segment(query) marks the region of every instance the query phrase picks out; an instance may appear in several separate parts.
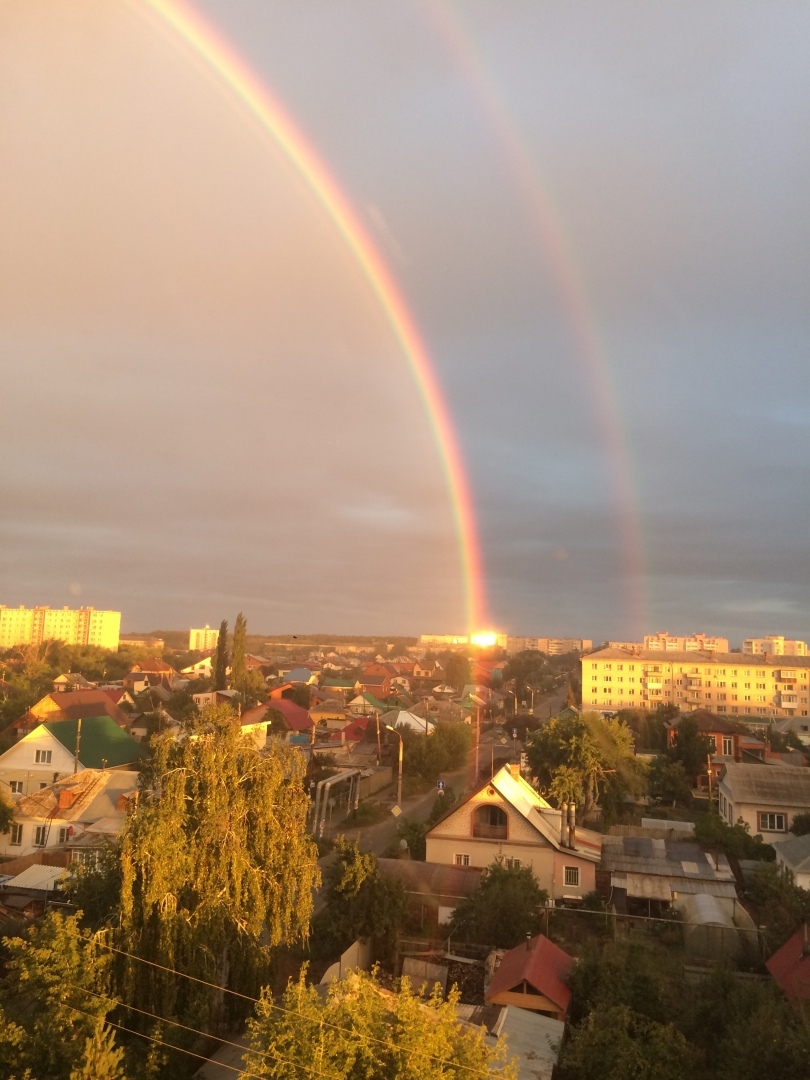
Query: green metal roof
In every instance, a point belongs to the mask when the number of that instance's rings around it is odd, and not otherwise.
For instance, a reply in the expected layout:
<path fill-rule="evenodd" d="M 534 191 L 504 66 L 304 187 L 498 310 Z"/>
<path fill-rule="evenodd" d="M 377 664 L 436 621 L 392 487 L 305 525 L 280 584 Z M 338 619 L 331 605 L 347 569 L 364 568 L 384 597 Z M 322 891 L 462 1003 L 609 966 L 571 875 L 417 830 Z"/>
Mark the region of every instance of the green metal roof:
<path fill-rule="evenodd" d="M 82 718 L 79 752 L 79 761 L 86 768 L 113 768 L 133 764 L 147 756 L 147 750 L 122 729 L 108 716 Z M 71 754 L 75 754 L 79 719 L 48 722 L 43 725 Z"/>
<path fill-rule="evenodd" d="M 345 688 L 350 689 L 357 685 L 357 680 L 353 679 L 327 678 L 323 678 L 322 685 L 326 687 L 339 688 Z"/>

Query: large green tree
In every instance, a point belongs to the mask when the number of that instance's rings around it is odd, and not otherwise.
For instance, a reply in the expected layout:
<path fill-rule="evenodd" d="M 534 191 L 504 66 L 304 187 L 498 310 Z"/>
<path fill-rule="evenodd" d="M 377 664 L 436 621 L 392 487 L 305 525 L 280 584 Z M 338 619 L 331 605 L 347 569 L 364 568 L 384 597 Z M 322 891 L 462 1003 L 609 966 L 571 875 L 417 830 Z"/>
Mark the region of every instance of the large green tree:
<path fill-rule="evenodd" d="M 547 891 L 541 889 L 530 867 L 508 867 L 497 861 L 484 874 L 480 883 L 474 892 L 459 903 L 452 915 L 450 924 L 453 936 L 465 940 L 500 948 L 511 948 L 524 940 L 527 934 L 534 935 L 540 931 L 543 907 L 548 899 Z"/>
<path fill-rule="evenodd" d="M 678 722 L 668 754 L 671 760 L 682 764 L 690 780 L 694 782 L 699 775 L 705 775 L 707 771 L 707 756 L 714 751 L 714 743 L 711 737 L 700 732 L 697 719 L 692 715 L 685 715 Z"/>
<path fill-rule="evenodd" d="M 517 1080 L 514 1065 L 504 1065 L 498 1049 L 487 1046 L 482 1029 L 461 1028 L 454 1009 L 459 995 L 453 990 L 445 1002 L 439 989 L 424 1002 L 404 978 L 393 995 L 382 990 L 374 975 L 356 971 L 331 985 L 325 998 L 312 986 L 307 985 L 304 971 L 298 981 L 289 983 L 280 1010 L 269 993 L 264 992 L 250 1023 L 250 1049 L 245 1056 L 246 1076 L 288 1080 L 293 1076 L 327 1076 L 337 1080 L 459 1080 L 463 1077 L 497 1077 L 501 1080 Z"/>
<path fill-rule="evenodd" d="M 695 1055 L 683 1034 L 672 1025 L 649 1020 L 623 1004 L 593 1011 L 564 1046 L 559 1068 L 560 1080 L 690 1080 L 694 1074 Z"/>
<path fill-rule="evenodd" d="M 161 737 L 155 741 L 153 761 L 144 775 L 138 810 L 127 818 L 120 840 L 122 886 L 117 940 L 126 951 L 224 986 L 258 987 L 276 946 L 306 939 L 312 907 L 312 889 L 320 883 L 316 847 L 305 830 L 309 801 L 303 787 L 304 761 L 300 754 L 279 744 L 260 755 L 228 709 L 210 709 L 186 726 L 180 739 Z M 166 1016 L 193 1016 L 197 1027 L 216 1026 L 221 1017 L 221 999 L 133 962 L 125 971 L 124 990 L 128 1002 Z"/>
<path fill-rule="evenodd" d="M 625 794 L 641 794 L 646 786 L 644 766 L 635 758 L 631 732 L 623 722 L 617 719 L 603 719 L 595 712 L 580 715 L 568 714 L 552 719 L 527 740 L 526 749 L 529 764 L 540 788 L 558 802 L 572 801 L 583 807 L 587 814 L 608 794 L 615 803 Z"/>
<path fill-rule="evenodd" d="M 214 665 L 213 678 L 213 685 L 215 690 L 223 690 L 227 688 L 228 652 L 227 645 L 228 624 L 227 620 L 222 620 L 218 634 Z"/>
<path fill-rule="evenodd" d="M 247 623 L 245 617 L 241 611 L 237 616 L 234 627 L 232 646 L 231 673 L 231 687 L 243 695 L 247 676 L 246 661 L 246 637 Z"/>
<path fill-rule="evenodd" d="M 460 692 L 466 684 L 470 683 L 471 677 L 471 664 L 468 657 L 460 653 L 454 653 L 449 657 L 445 668 L 444 679 L 447 684 L 453 687 Z"/>

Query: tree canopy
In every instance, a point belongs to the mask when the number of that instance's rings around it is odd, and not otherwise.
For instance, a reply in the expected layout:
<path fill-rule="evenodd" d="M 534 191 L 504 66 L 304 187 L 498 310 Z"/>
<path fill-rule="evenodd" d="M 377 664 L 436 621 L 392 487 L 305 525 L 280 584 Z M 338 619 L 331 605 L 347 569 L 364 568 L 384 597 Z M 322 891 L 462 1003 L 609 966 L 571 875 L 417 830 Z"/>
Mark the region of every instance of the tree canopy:
<path fill-rule="evenodd" d="M 245 1075 L 282 1080 L 325 1074 L 336 1080 L 459 1080 L 463 1076 L 496 1076 L 502 1080 L 517 1080 L 513 1065 L 504 1065 L 498 1049 L 487 1046 L 481 1029 L 461 1028 L 456 1017 L 457 991 L 452 991 L 444 1002 L 439 988 L 424 1002 L 404 978 L 395 993 L 381 989 L 374 973 L 352 972 L 342 980 L 332 983 L 324 999 L 314 987 L 306 984 L 305 970 L 297 982 L 289 982 L 280 1010 L 268 993 L 264 993 L 249 1024 L 251 1048 L 245 1056 Z"/>
<path fill-rule="evenodd" d="M 543 907 L 549 896 L 538 884 L 530 867 L 509 867 L 497 860 L 483 875 L 480 883 L 472 894 L 462 900 L 453 912 L 450 923 L 452 935 L 461 939 L 500 948 L 511 948 L 524 940 L 527 934 L 534 935 L 540 931 Z"/>
<path fill-rule="evenodd" d="M 304 939 L 308 934 L 313 887 L 318 885 L 317 848 L 306 832 L 308 800 L 303 787 L 304 762 L 300 755 L 278 744 L 260 756 L 228 708 L 215 708 L 188 724 L 180 741 L 165 736 L 155 741 L 154 759 L 144 775 L 138 810 L 125 821 L 120 843 L 121 889 L 117 941 L 125 950 L 225 986 L 238 979 L 245 986 L 256 986 L 264 975 L 274 947 Z M 166 1016 L 193 1007 L 198 1021 L 216 1007 L 212 999 L 201 1004 L 199 989 L 192 996 L 173 979 L 154 973 L 145 978 L 141 964 L 131 965 L 126 982 L 128 1001 L 139 1006 L 148 1004 Z"/>
<path fill-rule="evenodd" d="M 700 732 L 698 721 L 694 716 L 687 714 L 681 718 L 675 730 L 673 741 L 668 753 L 671 760 L 682 764 L 691 781 L 707 772 L 707 756 L 714 751 L 714 742 L 711 737 Z"/>
<path fill-rule="evenodd" d="M 228 624 L 227 620 L 222 620 L 218 634 L 213 674 L 215 690 L 223 690 L 227 688 L 227 679 L 228 657 L 227 642 Z"/>
<path fill-rule="evenodd" d="M 574 801 L 588 813 L 607 795 L 616 800 L 626 793 L 639 793 L 645 789 L 644 767 L 634 756 L 631 731 L 619 719 L 602 719 L 597 713 L 569 714 L 554 718 L 530 736 L 525 746 L 528 762 L 540 788 L 558 803 Z"/>

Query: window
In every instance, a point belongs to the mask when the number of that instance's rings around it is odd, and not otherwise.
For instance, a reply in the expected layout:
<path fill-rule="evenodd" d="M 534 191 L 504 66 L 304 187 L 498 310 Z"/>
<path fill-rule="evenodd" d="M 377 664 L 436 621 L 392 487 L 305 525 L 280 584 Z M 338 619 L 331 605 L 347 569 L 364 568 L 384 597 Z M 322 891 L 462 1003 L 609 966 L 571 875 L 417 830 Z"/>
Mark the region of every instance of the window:
<path fill-rule="evenodd" d="M 11 833 L 10 844 L 13 846 L 19 846 L 22 844 L 23 826 L 20 824 L 12 824 L 11 829 Z"/>
<path fill-rule="evenodd" d="M 37 826 L 35 829 L 34 846 L 40 847 L 44 847 L 46 843 L 47 830 L 46 826 Z"/>
<path fill-rule="evenodd" d="M 460 854 L 456 853 L 458 854 L 454 854 L 454 865 L 459 866 L 470 866 L 470 854 Z"/>
<path fill-rule="evenodd" d="M 723 736 L 722 741 L 722 756 L 731 756 L 733 751 L 732 750 L 732 740 L 731 736 Z"/>
<path fill-rule="evenodd" d="M 786 831 L 786 822 L 785 815 L 781 813 L 768 813 L 760 812 L 758 815 L 759 831 L 772 831 L 782 832 Z"/>
<path fill-rule="evenodd" d="M 580 872 L 579 867 L 564 866 L 564 885 L 578 887 L 580 883 Z"/>
<path fill-rule="evenodd" d="M 51 764 L 52 756 L 52 750 L 41 750 L 37 749 L 35 753 L 35 763 L 40 764 L 40 763 Z"/>
<path fill-rule="evenodd" d="M 505 863 L 506 867 L 510 869 L 519 869 L 521 865 L 521 860 L 517 858 L 506 858 Z"/>
<path fill-rule="evenodd" d="M 58 835 L 58 842 L 61 844 L 67 843 L 70 838 L 72 834 L 72 827 L 60 827 Z"/>
<path fill-rule="evenodd" d="M 23 781 L 11 781 L 9 786 L 12 794 L 23 794 Z"/>

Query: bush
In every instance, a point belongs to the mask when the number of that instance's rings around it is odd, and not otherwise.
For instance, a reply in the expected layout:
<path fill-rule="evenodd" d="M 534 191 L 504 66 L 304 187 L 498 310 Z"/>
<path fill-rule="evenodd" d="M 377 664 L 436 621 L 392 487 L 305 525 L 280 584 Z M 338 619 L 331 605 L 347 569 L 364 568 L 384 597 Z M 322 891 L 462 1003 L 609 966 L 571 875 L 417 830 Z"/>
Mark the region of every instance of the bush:
<path fill-rule="evenodd" d="M 776 852 L 772 846 L 765 843 L 760 835 L 751 836 L 747 824 L 740 822 L 733 826 L 729 826 L 715 813 L 708 813 L 697 819 L 695 827 L 695 838 L 698 843 L 710 847 L 718 847 L 728 855 L 741 859 L 758 860 L 771 862 L 775 860 Z"/>

